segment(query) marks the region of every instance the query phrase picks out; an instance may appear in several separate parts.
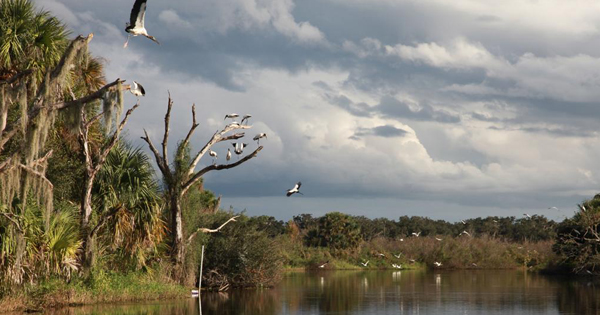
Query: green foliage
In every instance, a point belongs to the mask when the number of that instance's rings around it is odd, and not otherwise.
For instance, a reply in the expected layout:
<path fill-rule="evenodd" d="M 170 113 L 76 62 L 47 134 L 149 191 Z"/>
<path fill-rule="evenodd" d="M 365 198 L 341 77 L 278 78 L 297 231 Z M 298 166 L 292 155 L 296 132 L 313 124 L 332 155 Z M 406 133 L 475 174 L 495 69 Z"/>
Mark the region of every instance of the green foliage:
<path fill-rule="evenodd" d="M 581 206 L 586 209 L 577 213 L 571 218 L 564 221 L 558 226 L 556 240 L 553 249 L 561 258 L 560 266 L 568 269 L 575 273 L 594 274 L 600 274 L 600 194 L 597 194 L 593 199 L 585 201 Z"/>
<path fill-rule="evenodd" d="M 309 232 L 306 238 L 307 243 L 313 246 L 329 247 L 334 253 L 340 253 L 344 250 L 351 250 L 356 248 L 361 240 L 360 235 L 360 227 L 354 219 L 349 215 L 337 212 L 333 212 L 327 214 L 319 219 L 317 229 L 309 231 Z"/>

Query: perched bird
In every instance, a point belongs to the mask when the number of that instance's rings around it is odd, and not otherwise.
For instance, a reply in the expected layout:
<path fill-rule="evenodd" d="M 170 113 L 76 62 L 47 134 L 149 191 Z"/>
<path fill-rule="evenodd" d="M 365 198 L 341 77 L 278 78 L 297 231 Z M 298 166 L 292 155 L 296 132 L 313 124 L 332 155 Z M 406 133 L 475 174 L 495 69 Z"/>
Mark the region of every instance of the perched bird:
<path fill-rule="evenodd" d="M 386 256 L 382 253 L 378 253 L 377 255 L 381 257 L 385 257 Z"/>
<path fill-rule="evenodd" d="M 244 115 L 241 121 L 241 125 L 242 123 L 243 125 L 245 120 L 247 125 L 249 118 L 253 117 L 251 116 L 253 115 L 247 114 L 245 115 Z"/>
<path fill-rule="evenodd" d="M 402 238 L 400 238 L 399 241 L 402 242 L 405 240 Z"/>
<path fill-rule="evenodd" d="M 124 47 L 127 47 L 130 36 L 135 36 L 142 35 L 159 44 L 160 44 L 156 39 L 156 38 L 148 34 L 146 28 L 145 30 L 144 21 L 146 8 L 146 4 L 147 0 L 136 0 L 131 11 L 130 16 L 130 21 L 126 25 L 125 31 L 130 34 L 127 38 L 127 40 L 124 45 Z"/>
<path fill-rule="evenodd" d="M 395 255 L 397 254 L 393 254 L 395 258 L 396 257 L 398 259 L 401 257 L 402 253 L 398 253 L 400 254 Z"/>
<path fill-rule="evenodd" d="M 228 118 L 233 119 L 238 117 L 240 116 L 236 113 L 231 113 L 233 114 L 229 114 L 225 115 L 224 121 L 225 120 Z"/>
<path fill-rule="evenodd" d="M 253 140 L 258 142 L 259 145 L 260 143 L 260 139 L 264 137 L 265 138 L 267 138 L 267 134 L 265 133 L 260 133 L 256 135 L 253 139 Z"/>
<path fill-rule="evenodd" d="M 459 236 L 464 234 L 469 236 L 470 238 L 471 236 L 471 234 L 469 232 L 465 231 L 464 231 L 460 233 Z"/>
<path fill-rule="evenodd" d="M 209 150 L 209 154 L 212 158 L 213 156 L 213 161 L 214 163 L 215 159 L 219 158 L 218 157 L 217 153 L 215 151 Z"/>
<path fill-rule="evenodd" d="M 421 233 L 420 230 L 418 233 L 412 232 L 411 234 L 416 237 L 419 237 Z"/>
<path fill-rule="evenodd" d="M 495 223 L 498 223 L 498 221 L 496 220 L 491 220 Z"/>
<path fill-rule="evenodd" d="M 397 269 L 402 269 L 401 265 L 393 264 L 392 263 L 392 267 L 396 268 Z"/>
<path fill-rule="evenodd" d="M 142 85 L 135 81 L 133 81 L 133 83 L 131 86 L 129 91 L 134 95 L 137 97 L 146 95 L 145 94 L 145 90 Z"/>
<path fill-rule="evenodd" d="M 586 211 L 586 209 L 584 205 L 579 205 L 580 209 L 584 212 Z"/>
<path fill-rule="evenodd" d="M 367 266 L 369 262 L 370 261 L 367 261 L 363 263 L 362 261 L 361 263 L 364 267 L 368 267 Z"/>
<path fill-rule="evenodd" d="M 472 263 L 473 268 L 474 267 L 478 267 L 479 266 L 475 263 Z"/>
<path fill-rule="evenodd" d="M 297 193 L 303 195 L 299 190 L 302 184 L 300 183 L 302 182 L 298 182 L 293 188 L 288 190 L 286 194 L 287 197 L 289 197 L 294 194 Z"/>
<path fill-rule="evenodd" d="M 327 264 L 329 262 L 327 262 L 323 263 L 324 264 L 317 266 L 320 268 L 324 268 Z"/>
<path fill-rule="evenodd" d="M 439 262 L 438 262 L 434 262 L 434 264 L 438 267 L 439 267 L 443 264 Z"/>
<path fill-rule="evenodd" d="M 231 152 L 229 148 L 228 151 L 226 155 L 226 159 L 228 162 L 231 158 Z"/>
<path fill-rule="evenodd" d="M 442 239 L 437 237 L 434 238 L 438 241 L 442 241 Z"/>
<path fill-rule="evenodd" d="M 529 214 L 525 213 L 523 215 L 529 219 L 531 219 L 531 216 Z"/>
<path fill-rule="evenodd" d="M 587 273 L 591 275 L 593 274 L 590 270 L 586 270 L 586 274 Z"/>

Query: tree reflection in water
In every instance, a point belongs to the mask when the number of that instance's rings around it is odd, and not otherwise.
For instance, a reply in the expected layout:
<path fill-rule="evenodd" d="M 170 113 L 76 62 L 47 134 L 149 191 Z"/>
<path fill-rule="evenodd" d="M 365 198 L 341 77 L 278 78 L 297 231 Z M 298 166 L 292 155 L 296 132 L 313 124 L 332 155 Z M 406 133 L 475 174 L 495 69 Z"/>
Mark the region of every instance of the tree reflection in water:
<path fill-rule="evenodd" d="M 433 272 L 402 270 L 376 271 L 326 271 L 289 273 L 278 286 L 272 289 L 250 290 L 238 290 L 225 293 L 206 292 L 202 294 L 202 315 L 224 314 L 259 314 L 263 315 L 280 314 L 453 314 L 596 314 L 600 313 L 600 283 L 584 278 L 572 279 L 528 273 L 523 271 L 481 270 L 451 271 L 437 271 Z M 97 314 L 149 314 L 197 315 L 199 311 L 197 298 L 182 301 L 162 302 L 109 306 L 103 305 L 63 309 L 49 313 L 54 315 Z"/>

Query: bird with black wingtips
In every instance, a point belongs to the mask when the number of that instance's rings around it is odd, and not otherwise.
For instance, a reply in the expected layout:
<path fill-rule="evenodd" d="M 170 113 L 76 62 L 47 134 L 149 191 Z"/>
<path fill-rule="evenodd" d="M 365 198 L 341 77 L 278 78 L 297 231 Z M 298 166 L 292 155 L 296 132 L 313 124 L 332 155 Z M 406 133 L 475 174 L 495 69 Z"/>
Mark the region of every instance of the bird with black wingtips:
<path fill-rule="evenodd" d="M 303 195 L 299 190 L 302 184 L 301 182 L 298 182 L 293 188 L 288 190 L 286 194 L 287 197 L 289 197 L 294 194 L 297 193 Z"/>
<path fill-rule="evenodd" d="M 127 47 L 130 37 L 131 36 L 135 36 L 142 35 L 159 44 L 156 38 L 148 34 L 145 28 L 144 23 L 146 8 L 146 4 L 147 0 L 136 0 L 131 11 L 130 16 L 130 22 L 126 23 L 125 31 L 130 34 L 125 42 L 124 47 Z"/>
<path fill-rule="evenodd" d="M 131 93 L 137 97 L 141 96 L 145 96 L 145 90 L 142 85 L 135 81 L 133 81 L 133 83 L 130 88 L 129 90 Z"/>
<path fill-rule="evenodd" d="M 236 142 L 232 143 L 232 144 L 234 148 L 234 152 L 237 156 L 238 155 L 242 154 L 244 149 L 247 145 L 246 143 L 234 143 Z"/>
<path fill-rule="evenodd" d="M 227 118 L 234 119 L 236 118 L 239 117 L 239 114 L 235 113 L 231 113 L 233 114 L 226 114 L 224 120 L 229 119 Z"/>

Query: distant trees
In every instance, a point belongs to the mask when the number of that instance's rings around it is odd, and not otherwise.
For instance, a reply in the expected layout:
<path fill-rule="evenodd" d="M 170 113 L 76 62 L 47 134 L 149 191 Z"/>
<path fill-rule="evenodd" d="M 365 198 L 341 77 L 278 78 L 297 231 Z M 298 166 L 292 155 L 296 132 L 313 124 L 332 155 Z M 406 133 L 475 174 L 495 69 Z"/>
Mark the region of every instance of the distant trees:
<path fill-rule="evenodd" d="M 570 270 L 575 273 L 590 274 L 600 274 L 600 194 L 596 194 L 591 200 L 587 200 L 580 206 L 581 210 L 572 217 L 564 221 L 558 225 L 556 240 L 553 249 L 562 259 L 561 264 Z"/>
<path fill-rule="evenodd" d="M 338 212 L 331 212 L 318 219 L 318 226 L 316 229 L 309 231 L 306 237 L 306 242 L 313 246 L 329 247 L 333 252 L 356 248 L 361 241 L 360 228 L 355 219 L 348 215 Z"/>

